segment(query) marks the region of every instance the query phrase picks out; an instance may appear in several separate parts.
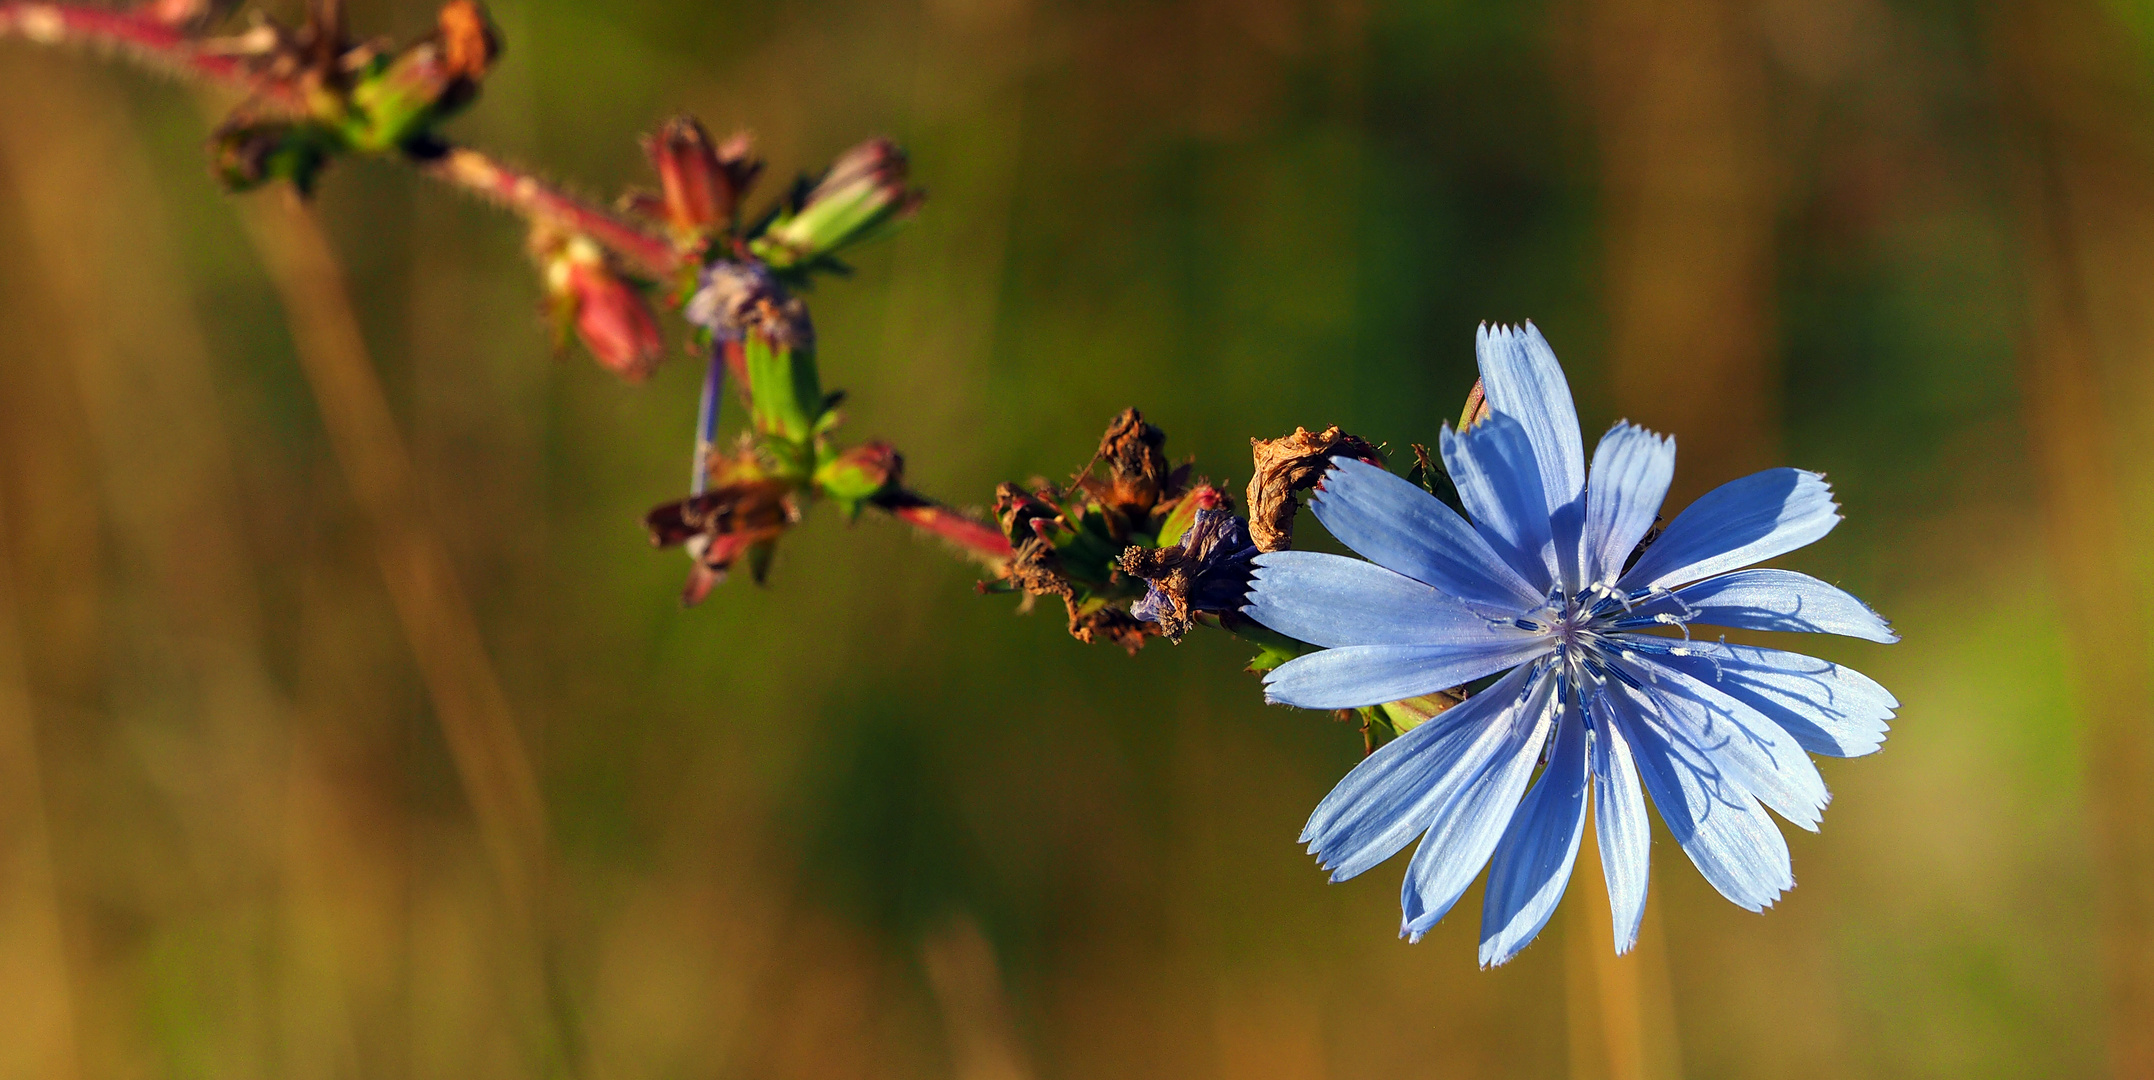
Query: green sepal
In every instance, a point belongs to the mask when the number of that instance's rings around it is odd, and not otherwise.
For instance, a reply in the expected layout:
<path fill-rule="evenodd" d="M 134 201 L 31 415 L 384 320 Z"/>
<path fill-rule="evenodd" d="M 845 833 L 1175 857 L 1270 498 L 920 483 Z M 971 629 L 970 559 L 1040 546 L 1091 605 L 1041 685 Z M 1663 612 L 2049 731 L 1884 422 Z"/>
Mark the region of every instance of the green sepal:
<path fill-rule="evenodd" d="M 744 339 L 744 355 L 751 402 L 751 419 L 757 432 L 805 445 L 811 438 L 824 411 L 824 401 L 811 348 L 777 344 L 764 334 L 751 332 Z"/>

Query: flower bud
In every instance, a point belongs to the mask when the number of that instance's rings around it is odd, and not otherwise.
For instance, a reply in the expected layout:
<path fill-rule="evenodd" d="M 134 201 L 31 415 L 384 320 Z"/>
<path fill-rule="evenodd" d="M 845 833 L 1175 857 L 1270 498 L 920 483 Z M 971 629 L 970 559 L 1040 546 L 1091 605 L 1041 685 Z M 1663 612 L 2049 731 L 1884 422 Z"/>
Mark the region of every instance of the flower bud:
<path fill-rule="evenodd" d="M 640 382 L 654 371 L 664 352 L 663 335 L 643 294 L 608 268 L 601 249 L 581 236 L 555 242 L 540 240 L 534 245 L 542 250 L 549 302 L 557 329 L 571 328 L 600 365 L 629 381 Z"/>
<path fill-rule="evenodd" d="M 350 91 L 351 110 L 341 123 L 347 140 L 355 149 L 377 152 L 406 147 L 428 136 L 434 124 L 469 104 L 500 52 L 500 40 L 482 5 L 473 0 L 451 0 L 438 11 L 436 36 L 416 43 L 384 61 L 375 61 L 356 76 Z"/>
<path fill-rule="evenodd" d="M 907 187 L 909 165 L 903 151 L 887 139 L 873 139 L 844 153 L 790 214 L 779 217 L 751 246 L 756 255 L 780 270 L 812 263 L 873 234 L 881 227 L 913 212 L 924 193 Z"/>
<path fill-rule="evenodd" d="M 822 493 L 843 505 L 849 513 L 856 513 L 861 505 L 899 481 L 903 468 L 903 458 L 886 442 L 871 442 L 847 449 L 836 454 L 818 468 L 815 477 L 816 486 Z"/>
<path fill-rule="evenodd" d="M 315 180 L 331 156 L 335 137 L 312 123 L 256 119 L 236 114 L 216 130 L 209 142 L 213 170 L 228 192 L 245 192 L 277 180 L 289 181 L 303 196 L 311 193 Z"/>
<path fill-rule="evenodd" d="M 644 148 L 659 176 L 663 195 L 664 218 L 682 235 L 702 235 L 732 224 L 740 198 L 762 167 L 753 157 L 751 139 L 744 133 L 733 136 L 721 147 L 714 147 L 705 128 L 692 117 L 681 115 L 666 122 L 657 133 L 644 139 Z"/>

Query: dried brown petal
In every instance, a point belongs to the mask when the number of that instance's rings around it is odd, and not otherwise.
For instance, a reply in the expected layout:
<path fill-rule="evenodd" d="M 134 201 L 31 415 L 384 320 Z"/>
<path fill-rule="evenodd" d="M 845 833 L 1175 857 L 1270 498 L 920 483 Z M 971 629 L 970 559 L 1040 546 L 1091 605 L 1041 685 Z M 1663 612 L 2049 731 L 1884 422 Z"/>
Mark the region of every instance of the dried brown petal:
<path fill-rule="evenodd" d="M 451 77 L 476 82 L 484 77 L 501 52 L 501 40 L 483 5 L 473 0 L 450 0 L 437 13 L 437 23 L 444 68 Z"/>
<path fill-rule="evenodd" d="M 1314 434 L 1299 426 L 1292 435 L 1272 440 L 1252 439 L 1254 472 L 1247 489 L 1248 525 L 1253 543 L 1262 552 L 1290 549 L 1294 516 L 1298 508 L 1295 493 L 1316 485 L 1333 458 L 1343 456 L 1381 465 L 1382 457 L 1377 448 L 1359 437 L 1344 433 L 1336 424 Z"/>
<path fill-rule="evenodd" d="M 780 481 L 765 479 L 726 484 L 689 499 L 661 505 L 648 513 L 645 521 L 655 547 L 684 546 L 695 563 L 682 599 L 690 607 L 701 600 L 741 556 L 763 553 L 754 566 L 759 583 L 767 562 L 768 546 L 790 526 L 796 516 L 788 485 Z"/>
<path fill-rule="evenodd" d="M 1009 582 L 1030 596 L 1058 596 L 1068 600 L 1074 597 L 1075 589 L 1061 568 L 1059 557 L 1052 545 L 1043 539 L 1036 537 L 1016 544 L 1014 553 L 1007 567 L 1005 576 Z"/>

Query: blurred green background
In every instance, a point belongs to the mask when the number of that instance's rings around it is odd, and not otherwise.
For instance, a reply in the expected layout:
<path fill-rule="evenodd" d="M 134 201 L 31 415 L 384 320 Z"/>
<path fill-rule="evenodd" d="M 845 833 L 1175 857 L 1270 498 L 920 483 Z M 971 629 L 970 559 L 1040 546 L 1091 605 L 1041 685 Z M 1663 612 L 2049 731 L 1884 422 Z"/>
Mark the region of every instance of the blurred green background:
<path fill-rule="evenodd" d="M 543 952 L 515 928 L 263 264 L 200 151 L 213 111 L 196 91 L 77 52 L 0 48 L 0 1070 L 18 1077 L 965 1077 L 2048 1077 L 2104 1074 L 2111 999 L 2132 1022 L 2133 843 L 2147 682 L 2154 356 L 2154 14 L 2129 0 L 1432 0 L 992 0 L 498 1 L 506 61 L 452 134 L 605 196 L 650 181 L 633 137 L 677 109 L 755 133 L 781 176 L 878 132 L 906 143 L 930 199 L 920 218 L 812 295 L 826 384 L 851 390 L 848 433 L 895 442 L 921 491 L 977 507 L 998 482 L 1078 468 L 1115 411 L 1136 404 L 1215 480 L 1246 482 L 1249 438 L 1331 423 L 1394 446 L 1431 439 L 1472 383 L 1474 324 L 1534 318 L 1568 365 L 1589 437 L 1624 415 L 1679 437 L 1678 502 L 1768 463 L 1827 471 L 1848 521 L 1788 564 L 1845 585 L 1896 621 L 1904 644 L 1815 643 L 1887 684 L 1906 705 L 1880 755 L 1822 766 L 1837 797 L 1820 836 L 1789 829 L 1799 886 L 1764 916 L 1722 902 L 1661 833 L 1643 947 L 1608 956 L 1605 891 L 1586 859 L 1549 931 L 1507 968 L 1475 970 L 1479 888 L 1419 947 L 1396 942 L 1398 864 L 1331 887 L 1293 838 L 1362 741 L 1331 716 L 1263 706 L 1242 646 L 1212 634 L 1127 655 L 1067 640 L 1058 614 L 973 595 L 977 572 L 887 520 L 818 513 L 786 539 L 767 590 L 732 581 L 698 611 L 676 607 L 684 559 L 645 548 L 639 515 L 684 487 L 698 367 L 678 360 L 640 389 L 548 348 L 517 222 L 388 163 L 340 163 L 318 197 L 425 497 L 538 769 L 556 857 L 544 877 Z M 407 39 L 432 25 L 425 3 L 355 1 L 354 26 Z"/>

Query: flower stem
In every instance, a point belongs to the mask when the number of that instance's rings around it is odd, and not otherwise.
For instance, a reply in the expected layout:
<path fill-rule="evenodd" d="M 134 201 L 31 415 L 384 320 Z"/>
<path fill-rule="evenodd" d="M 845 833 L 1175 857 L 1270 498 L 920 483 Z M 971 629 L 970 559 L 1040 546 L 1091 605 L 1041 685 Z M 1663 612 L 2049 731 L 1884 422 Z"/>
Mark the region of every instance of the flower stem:
<path fill-rule="evenodd" d="M 114 48 L 148 65 L 178 74 L 232 86 L 273 102 L 297 109 L 303 101 L 295 83 L 265 75 L 246 50 L 211 47 L 210 41 L 136 12 L 69 4 L 0 2 L 0 37 L 18 35 L 39 44 L 83 44 Z"/>
<path fill-rule="evenodd" d="M 552 221 L 613 251 L 641 270 L 663 279 L 672 277 L 684 264 L 684 255 L 667 240 L 626 221 L 607 210 L 569 194 L 528 171 L 501 163 L 483 152 L 466 147 L 450 147 L 439 155 L 418 161 L 419 171 L 453 186 L 460 187 L 525 217 Z"/>
<path fill-rule="evenodd" d="M 710 470 L 710 455 L 715 439 L 725 378 L 725 352 L 723 343 L 714 341 L 710 349 L 710 356 L 701 391 L 691 476 L 691 496 L 701 495 L 707 490 Z"/>
<path fill-rule="evenodd" d="M 205 39 L 138 13 L 70 4 L 29 3 L 0 0 L 0 37 L 19 36 L 40 44 L 79 44 L 105 47 L 152 67 L 240 90 L 257 99 L 301 112 L 306 98 L 296 77 L 274 74 L 240 38 Z M 602 207 L 571 194 L 528 171 L 508 165 L 472 148 L 452 146 L 407 157 L 421 172 L 476 194 L 528 218 L 547 220 L 589 237 L 646 273 L 668 279 L 684 264 L 684 255 L 664 237 L 638 227 Z"/>
<path fill-rule="evenodd" d="M 1008 560 L 1014 553 L 1008 541 L 996 527 L 976 520 L 909 490 L 901 488 L 873 499 L 872 504 L 920 530 L 947 542 L 969 557 L 977 559 L 993 568 Z"/>

